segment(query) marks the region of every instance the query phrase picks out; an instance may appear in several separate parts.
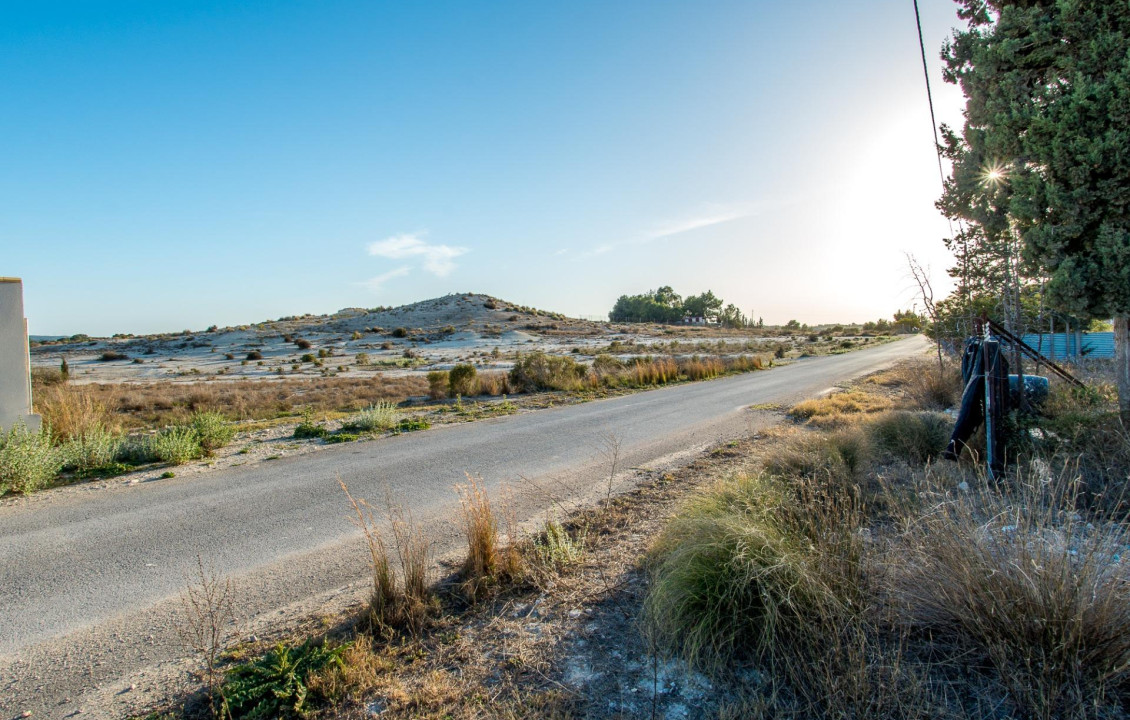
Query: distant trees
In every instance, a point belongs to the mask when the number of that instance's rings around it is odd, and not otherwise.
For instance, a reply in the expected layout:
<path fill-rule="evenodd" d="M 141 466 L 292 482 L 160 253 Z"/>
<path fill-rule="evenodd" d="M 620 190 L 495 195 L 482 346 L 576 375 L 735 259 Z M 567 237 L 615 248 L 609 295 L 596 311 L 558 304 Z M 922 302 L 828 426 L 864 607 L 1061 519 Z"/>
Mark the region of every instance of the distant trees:
<path fill-rule="evenodd" d="M 709 322 L 716 322 L 724 326 L 736 328 L 754 326 L 753 322 L 732 303 L 723 307 L 724 301 L 710 290 L 683 298 L 668 285 L 639 295 L 621 295 L 608 315 L 612 322 L 639 322 L 676 323 L 692 317 L 700 317 Z"/>

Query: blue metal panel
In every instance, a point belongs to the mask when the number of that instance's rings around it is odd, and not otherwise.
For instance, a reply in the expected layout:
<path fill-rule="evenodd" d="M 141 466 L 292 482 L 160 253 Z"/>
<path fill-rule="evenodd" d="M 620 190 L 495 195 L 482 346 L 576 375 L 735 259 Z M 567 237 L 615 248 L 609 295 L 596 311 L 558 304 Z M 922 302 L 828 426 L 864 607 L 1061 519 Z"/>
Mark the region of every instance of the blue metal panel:
<path fill-rule="evenodd" d="M 1031 334 L 1022 337 L 1025 342 L 1046 356 L 1055 360 L 1066 359 L 1074 359 L 1078 357 L 1080 349 L 1076 344 L 1076 338 L 1074 334 L 1057 333 L 1053 335 L 1045 334 L 1041 335 Z M 1083 333 L 1081 347 L 1083 356 L 1089 358 L 1113 358 L 1115 354 L 1113 332 L 1097 332 L 1093 333 Z"/>

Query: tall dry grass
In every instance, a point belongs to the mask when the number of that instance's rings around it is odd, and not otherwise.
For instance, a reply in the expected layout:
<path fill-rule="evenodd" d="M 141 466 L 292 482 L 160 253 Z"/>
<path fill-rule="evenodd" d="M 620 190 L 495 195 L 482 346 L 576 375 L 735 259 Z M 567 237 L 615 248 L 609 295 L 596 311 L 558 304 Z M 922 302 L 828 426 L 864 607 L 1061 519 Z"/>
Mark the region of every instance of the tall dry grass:
<path fill-rule="evenodd" d="M 65 384 L 54 384 L 37 389 L 34 395 L 35 411 L 42 415 L 44 423 L 50 430 L 53 438 L 59 443 L 101 432 L 115 430 L 117 423 L 110 408 L 117 398 L 117 392 L 100 392 L 90 387 Z"/>
<path fill-rule="evenodd" d="M 369 621 L 374 633 L 383 634 L 401 629 L 417 635 L 422 631 L 434 605 L 429 579 L 433 551 L 432 544 L 410 514 L 394 503 L 390 495 L 386 495 L 383 517 L 392 538 L 392 549 L 390 553 L 371 505 L 364 498 L 354 498 L 340 477 L 338 482 L 347 498 L 354 516 L 351 521 L 361 530 L 368 549 L 373 586 L 369 604 Z M 400 570 L 399 584 L 391 566 L 394 557 Z"/>
<path fill-rule="evenodd" d="M 218 412 L 229 418 L 240 420 L 265 419 L 294 415 L 307 408 L 315 412 L 357 411 L 381 401 L 399 402 L 428 394 L 427 380 L 424 376 L 404 375 L 367 378 L 326 377 L 303 379 L 272 379 L 194 382 L 190 383 L 168 382 L 70 385 L 58 389 L 61 399 L 56 399 L 53 387 L 35 388 L 36 412 L 42 412 L 65 433 L 72 427 L 82 427 L 99 417 L 107 427 L 127 429 L 171 425 L 188 422 L 197 411 Z"/>
<path fill-rule="evenodd" d="M 1108 427 L 1113 402 L 1061 397 L 1035 425 L 1062 429 L 1033 434 L 1004 482 L 990 482 L 974 466 L 934 461 L 951 426 L 942 415 L 913 408 L 934 404 L 918 374 L 899 369 L 862 385 L 881 390 L 898 409 L 867 413 L 887 403 L 857 395 L 815 403 L 810 418 L 829 408 L 844 421 L 832 427 L 809 424 L 770 434 L 752 473 L 725 480 L 690 501 L 658 538 L 649 560 L 652 582 L 645 606 L 648 631 L 658 646 L 724 681 L 735 668 L 756 668 L 763 680 L 749 697 L 733 705 L 734 716 L 843 717 L 979 717 L 1086 718 L 1122 717 L 1130 702 L 1130 563 L 1130 521 L 1124 501 L 1096 493 L 1094 459 L 1071 453 L 1089 448 L 1090 436 L 1067 433 L 1062 428 Z M 1120 436 L 1097 434 L 1109 442 L 1101 452 L 1107 477 L 1130 474 Z"/>
<path fill-rule="evenodd" d="M 1130 669 L 1130 566 L 1122 560 L 1130 545 L 1125 516 L 1084 518 L 1077 512 L 1080 484 L 1072 476 L 1054 476 L 1042 461 L 1012 485 L 997 487 L 985 483 L 966 491 L 950 491 L 925 513 L 909 520 L 907 529 L 893 544 L 883 566 L 900 621 L 918 633 L 929 633 L 934 650 L 988 668 L 1023 716 L 1043 719 L 1099 716 L 1126 702 Z"/>
<path fill-rule="evenodd" d="M 467 545 L 467 557 L 464 563 L 463 573 L 467 589 L 472 598 L 478 597 L 484 588 L 495 580 L 499 571 L 501 554 L 497 520 L 481 477 L 466 473 L 467 483 L 456 487 L 460 502 L 462 527 Z"/>

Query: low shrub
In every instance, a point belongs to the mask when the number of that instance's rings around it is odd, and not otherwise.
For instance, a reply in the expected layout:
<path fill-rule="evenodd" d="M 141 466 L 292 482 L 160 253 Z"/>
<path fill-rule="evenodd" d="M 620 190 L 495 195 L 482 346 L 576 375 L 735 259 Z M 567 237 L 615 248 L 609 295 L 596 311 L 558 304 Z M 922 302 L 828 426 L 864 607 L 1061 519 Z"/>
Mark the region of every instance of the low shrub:
<path fill-rule="evenodd" d="M 583 381 L 589 369 L 577 363 L 573 358 L 549 356 L 542 352 L 536 352 L 518 358 L 510 372 L 509 378 L 511 386 L 519 391 L 558 390 L 576 390 L 583 387 Z"/>
<path fill-rule="evenodd" d="M 532 547 L 533 553 L 539 565 L 548 570 L 558 571 L 562 569 L 579 563 L 584 557 L 586 538 L 586 532 L 582 529 L 573 535 L 559 522 L 555 520 L 548 520 L 545 525 L 543 532 L 534 539 Z"/>
<path fill-rule="evenodd" d="M 46 485 L 56 477 L 64 465 L 64 456 L 53 444 L 49 432 L 45 429 L 33 433 L 20 423 L 4 432 L 0 430 L 0 494 L 11 493 L 29 493 Z"/>
<path fill-rule="evenodd" d="M 427 373 L 428 391 L 429 398 L 435 400 L 443 399 L 446 395 L 449 384 L 448 372 L 444 370 L 435 370 Z"/>
<path fill-rule="evenodd" d="M 413 417 L 415 418 L 404 418 L 399 421 L 396 428 L 399 432 L 409 432 L 429 429 L 432 425 L 424 418 Z"/>
<path fill-rule="evenodd" d="M 869 423 L 868 432 L 875 447 L 891 456 L 913 464 L 922 464 L 940 455 L 947 445 L 952 428 L 952 420 L 944 414 L 933 412 L 920 412 L 904 410 L 897 410 L 884 413 L 876 417 Z"/>
<path fill-rule="evenodd" d="M 325 427 L 314 422 L 313 417 L 313 412 L 308 409 L 303 412 L 303 419 L 296 427 L 293 436 L 298 439 L 319 438 L 325 438 L 329 432 Z"/>
<path fill-rule="evenodd" d="M 1083 519 L 1075 512 L 1079 485 L 1070 478 L 1048 478 L 1047 466 L 1038 467 L 1012 488 L 990 485 L 948 498 L 912 524 L 892 549 L 889 580 L 902 622 L 917 632 L 929 632 L 934 650 L 962 665 L 992 672 L 1016 707 L 1009 715 L 1038 718 L 1106 717 L 1128 699 L 1127 684 L 1130 680 L 1130 572 L 1120 559 L 1129 541 L 1124 516 Z"/>
<path fill-rule="evenodd" d="M 387 431 L 398 426 L 401 416 L 394 403 L 390 402 L 379 401 L 348 419 L 342 424 L 342 429 L 364 432 Z"/>
<path fill-rule="evenodd" d="M 624 368 L 624 364 L 617 358 L 609 354 L 601 353 L 594 358 L 592 365 L 592 369 L 601 380 L 607 377 L 613 377 L 619 374 Z"/>
<path fill-rule="evenodd" d="M 309 642 L 299 646 L 290 646 L 280 643 L 264 656 L 237 666 L 228 671 L 220 691 L 223 704 L 222 713 L 234 719 L 299 718 L 308 716 L 317 694 L 310 692 L 307 683 L 312 676 L 330 666 L 340 666 L 348 645 L 331 646 L 327 643 Z"/>
<path fill-rule="evenodd" d="M 115 461 L 137 466 L 160 461 L 154 450 L 152 436 L 130 435 L 122 438 L 117 448 Z"/>
<path fill-rule="evenodd" d="M 858 603 L 862 540 L 852 530 L 859 525 L 851 502 L 830 502 L 826 491 L 812 491 L 803 482 L 792 488 L 767 476 L 742 476 L 722 483 L 694 499 L 662 532 L 648 560 L 652 581 L 644 608 L 646 629 L 658 646 L 674 652 L 693 666 L 714 670 L 731 665 L 735 660 L 781 658 L 788 655 L 808 657 L 819 655 L 821 643 L 836 636 Z"/>
<path fill-rule="evenodd" d="M 195 412 L 191 418 L 189 425 L 196 434 L 199 444 L 206 454 L 211 454 L 216 450 L 225 446 L 231 442 L 235 435 L 235 429 L 222 414 L 215 412 Z"/>
<path fill-rule="evenodd" d="M 114 361 L 127 360 L 130 358 L 127 354 L 115 351 L 106 351 L 101 354 L 98 359 L 103 362 Z"/>
<path fill-rule="evenodd" d="M 308 340 L 302 338 L 294 339 L 294 344 L 300 349 L 306 350 L 312 348 L 312 343 Z"/>
<path fill-rule="evenodd" d="M 202 457 L 205 451 L 200 444 L 199 437 L 191 427 L 185 426 L 174 426 L 160 431 L 149 440 L 152 454 L 157 460 L 175 465 L 183 464 Z"/>
<path fill-rule="evenodd" d="M 406 338 L 409 334 L 407 329 L 403 327 L 397 327 L 390 333 L 392 337 L 399 338 Z"/>
<path fill-rule="evenodd" d="M 475 366 L 468 364 L 457 364 L 448 372 L 448 389 L 447 393 L 449 397 L 464 396 L 471 396 L 476 394 L 477 386 L 476 380 L 477 372 Z"/>
<path fill-rule="evenodd" d="M 62 444 L 59 449 L 64 460 L 64 469 L 71 469 L 83 473 L 97 467 L 109 465 L 115 461 L 122 441 L 120 437 L 101 426 L 92 426 L 81 433 L 73 436 Z"/>
<path fill-rule="evenodd" d="M 263 355 L 260 351 L 256 350 L 252 350 L 247 353 L 246 358 L 248 361 L 263 360 Z"/>

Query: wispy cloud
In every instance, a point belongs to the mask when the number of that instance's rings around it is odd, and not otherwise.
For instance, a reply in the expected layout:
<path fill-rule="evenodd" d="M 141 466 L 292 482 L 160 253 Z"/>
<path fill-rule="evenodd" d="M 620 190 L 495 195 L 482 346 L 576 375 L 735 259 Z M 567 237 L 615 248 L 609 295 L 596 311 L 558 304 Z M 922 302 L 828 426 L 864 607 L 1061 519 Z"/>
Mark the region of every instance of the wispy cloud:
<path fill-rule="evenodd" d="M 694 215 L 661 225 L 656 228 L 646 236 L 645 242 L 660 239 L 711 226 L 725 223 L 755 214 L 751 208 L 745 207 L 735 207 L 733 208 L 721 208 Z"/>
<path fill-rule="evenodd" d="M 750 205 L 710 205 L 702 208 L 696 213 L 687 215 L 673 220 L 669 220 L 647 231 L 628 239 L 600 245 L 573 256 L 574 260 L 584 260 L 608 253 L 623 245 L 641 245 L 696 230 L 737 220 L 757 214 L 756 209 Z"/>
<path fill-rule="evenodd" d="M 371 291 L 375 292 L 380 290 L 387 281 L 394 278 L 404 276 L 410 272 L 411 268 L 407 266 L 403 266 L 364 281 L 364 285 Z"/>
<path fill-rule="evenodd" d="M 430 244 L 422 238 L 422 233 L 396 235 L 370 244 L 368 248 L 369 255 L 393 259 L 422 258 L 423 268 L 434 275 L 442 277 L 448 275 L 456 266 L 454 260 L 468 252 L 467 248 L 438 244 Z"/>

